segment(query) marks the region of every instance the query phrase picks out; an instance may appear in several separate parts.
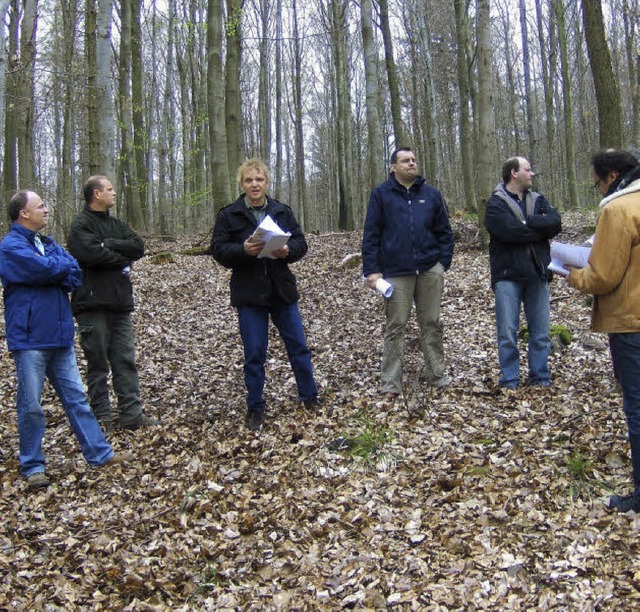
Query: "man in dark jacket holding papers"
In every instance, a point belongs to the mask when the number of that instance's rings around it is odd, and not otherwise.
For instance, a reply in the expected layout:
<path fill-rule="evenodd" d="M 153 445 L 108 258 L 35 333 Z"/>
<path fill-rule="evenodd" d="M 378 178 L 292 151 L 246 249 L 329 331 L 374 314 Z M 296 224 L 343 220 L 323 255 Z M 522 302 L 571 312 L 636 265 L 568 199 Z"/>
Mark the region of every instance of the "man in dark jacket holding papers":
<path fill-rule="evenodd" d="M 561 216 L 545 197 L 531 190 L 534 173 L 529 162 L 523 157 L 512 157 L 505 162 L 502 169 L 503 183 L 499 184 L 488 201 L 485 216 L 485 224 L 490 236 L 490 255 L 491 283 L 494 291 L 498 341 L 498 354 L 501 373 L 499 384 L 502 388 L 515 389 L 519 386 L 519 356 L 517 338 L 520 310 L 523 305 L 529 333 L 528 351 L 529 371 L 528 384 L 547 388 L 550 383 L 550 373 L 548 365 L 550 317 L 549 282 L 551 274 L 547 268 L 550 262 L 549 240 L 561 232 Z"/>
<path fill-rule="evenodd" d="M 231 303 L 238 311 L 239 326 L 244 348 L 244 375 L 247 392 L 247 426 L 254 431 L 259 430 L 264 420 L 265 404 L 263 393 L 265 378 L 265 364 L 268 345 L 268 325 L 270 317 L 282 337 L 297 384 L 299 400 L 310 410 L 318 407 L 317 387 L 314 378 L 310 351 L 307 346 L 299 310 L 297 304 L 299 297 L 295 277 L 287 265 L 300 259 L 307 253 L 307 244 L 302 231 L 293 213 L 289 207 L 267 196 L 266 192 L 269 182 L 269 172 L 262 160 L 252 159 L 241 164 L 237 174 L 239 185 L 244 194 L 220 211 L 214 227 L 211 248 L 214 259 L 232 271 L 230 284 Z M 284 232 L 290 233 L 287 243 L 266 255 L 265 242 L 253 234 L 267 216 Z"/>

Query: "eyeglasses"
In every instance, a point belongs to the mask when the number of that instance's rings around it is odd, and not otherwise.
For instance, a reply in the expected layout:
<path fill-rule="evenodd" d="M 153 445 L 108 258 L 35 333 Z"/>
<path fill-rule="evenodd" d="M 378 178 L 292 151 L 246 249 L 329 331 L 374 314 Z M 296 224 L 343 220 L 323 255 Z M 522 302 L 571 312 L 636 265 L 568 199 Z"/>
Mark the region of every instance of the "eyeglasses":
<path fill-rule="evenodd" d="M 597 191 L 599 190 L 599 186 L 602 181 L 602 179 L 599 179 L 593 184 L 592 189 Z"/>

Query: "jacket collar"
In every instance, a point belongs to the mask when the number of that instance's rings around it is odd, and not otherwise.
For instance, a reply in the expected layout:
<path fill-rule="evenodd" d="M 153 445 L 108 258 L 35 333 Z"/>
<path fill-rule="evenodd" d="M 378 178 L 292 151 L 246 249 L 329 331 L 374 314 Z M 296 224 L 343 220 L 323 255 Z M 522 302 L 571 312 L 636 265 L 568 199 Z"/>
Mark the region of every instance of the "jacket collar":
<path fill-rule="evenodd" d="M 599 205 L 600 210 L 606 206 L 606 205 L 615 199 L 622 196 L 640 191 L 640 177 L 627 185 L 627 187 L 608 196 L 602 199 Z"/>
<path fill-rule="evenodd" d="M 403 193 L 413 190 L 420 187 L 425 183 L 425 179 L 421 175 L 416 175 L 415 181 L 408 190 L 396 179 L 395 175 L 392 171 L 389 175 L 388 179 L 391 188 L 401 191 Z"/>

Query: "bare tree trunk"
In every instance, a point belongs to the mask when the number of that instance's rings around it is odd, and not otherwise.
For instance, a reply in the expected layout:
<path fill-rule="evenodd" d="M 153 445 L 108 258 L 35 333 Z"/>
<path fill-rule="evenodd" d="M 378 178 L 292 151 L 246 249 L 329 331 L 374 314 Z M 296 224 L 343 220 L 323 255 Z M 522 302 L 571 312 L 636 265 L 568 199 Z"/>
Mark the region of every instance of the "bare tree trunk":
<path fill-rule="evenodd" d="M 423 164 L 425 177 L 433 184 L 440 185 L 441 181 L 440 175 L 441 167 L 439 149 L 440 138 L 436 104 L 433 60 L 431 50 L 429 23 L 425 18 L 426 8 L 426 3 L 423 3 L 424 9 L 420 7 L 416 16 L 419 29 L 419 41 L 425 68 L 425 74 L 423 78 L 425 89 L 424 101 L 426 110 L 425 119 L 427 126 L 427 138 L 425 139 L 426 153 Z"/>
<path fill-rule="evenodd" d="M 296 158 L 295 168 L 296 190 L 298 197 L 299 222 L 303 228 L 308 229 L 308 218 L 305 169 L 305 155 L 303 125 L 302 90 L 302 50 L 300 42 L 298 24 L 298 5 L 297 0 L 292 0 L 293 28 L 293 93 L 294 115 L 294 135 Z"/>
<path fill-rule="evenodd" d="M 63 0 L 61 10 L 62 28 L 61 39 L 63 47 L 63 62 L 69 71 L 61 82 L 62 96 L 60 153 L 58 159 L 58 180 L 56 190 L 56 198 L 58 205 L 58 217 L 65 234 L 75 213 L 75 193 L 73 152 L 75 139 L 74 124 L 74 102 L 77 92 L 75 80 L 70 68 L 74 65 L 76 56 L 75 42 L 77 34 L 78 4 L 75 0 Z"/>
<path fill-rule="evenodd" d="M 549 177 L 544 183 L 544 189 L 553 204 L 556 200 L 557 192 L 555 153 L 555 128 L 554 101 L 553 97 L 554 91 L 553 85 L 555 72 L 556 54 L 553 34 L 555 21 L 549 16 L 549 27 L 550 33 L 548 45 L 545 36 L 544 23 L 541 4 L 541 0 L 535 0 L 537 26 L 542 72 L 542 79 L 545 107 L 545 113 L 546 143 L 542 150 L 546 152 L 546 164 L 545 171 Z"/>
<path fill-rule="evenodd" d="M 354 210 L 353 181 L 347 170 L 352 166 L 353 149 L 351 138 L 352 132 L 351 109 L 351 99 L 349 85 L 349 70 L 345 34 L 345 28 L 347 21 L 347 9 L 348 3 L 341 0 L 332 0 L 332 29 L 334 60 L 334 69 L 337 104 L 337 145 L 338 207 L 338 227 L 345 231 L 351 231 L 354 226 Z"/>
<path fill-rule="evenodd" d="M 495 130 L 493 108 L 493 79 L 491 63 L 490 0 L 477 0 L 476 8 L 477 14 L 477 51 L 478 79 L 477 120 L 479 125 L 478 132 L 478 146 L 479 150 L 478 167 L 478 193 L 480 197 L 477 209 L 482 245 L 483 249 L 488 248 L 488 234 L 484 224 L 484 219 L 487 201 L 493 191 L 496 182 L 494 170 L 495 150 L 494 146 L 495 138 Z"/>
<path fill-rule="evenodd" d="M 612 69 L 611 57 L 605 36 L 601 0 L 582 0 L 584 29 L 591 69 L 595 86 L 600 134 L 600 146 L 604 148 L 609 147 L 619 148 L 623 145 L 622 126 L 622 113 L 620 91 L 617 76 Z"/>
<path fill-rule="evenodd" d="M 569 191 L 569 197 L 568 208 L 573 209 L 578 207 L 577 183 L 576 179 L 573 122 L 571 95 L 570 71 L 567 45 L 567 37 L 564 7 L 562 0 L 553 0 L 557 26 L 558 26 L 558 39 L 560 51 L 563 96 L 565 132 L 565 153 L 566 157 L 564 165 Z"/>
<path fill-rule="evenodd" d="M 271 108 L 270 103 L 269 62 L 269 26 L 271 9 L 270 8 L 270 0 L 260 0 L 261 36 L 259 47 L 260 66 L 259 71 L 258 111 L 259 119 L 259 132 L 260 134 L 259 145 L 260 156 L 268 166 L 270 162 L 271 140 Z"/>
<path fill-rule="evenodd" d="M 384 179 L 384 161 L 382 131 L 378 108 L 379 93 L 378 88 L 377 65 L 377 56 L 372 23 L 372 5 L 371 0 L 361 0 L 361 23 L 363 43 L 366 89 L 366 109 L 368 132 L 368 153 L 370 181 L 371 187 Z"/>
<path fill-rule="evenodd" d="M 640 41 L 638 41 L 640 26 L 640 7 L 637 0 L 635 0 L 635 6 L 633 11 L 629 6 L 629 0 L 623 0 L 623 9 L 622 13 L 625 35 L 625 48 L 627 59 L 632 106 L 631 110 L 632 128 L 631 136 L 629 141 L 640 146 Z"/>
<path fill-rule="evenodd" d="M 112 86 L 112 63 L 111 32 L 113 0 L 98 0 L 98 7 L 96 18 L 96 30 L 97 34 L 96 47 L 96 81 L 98 125 L 99 138 L 98 145 L 98 158 L 97 162 L 100 172 L 108 176 L 113 176 L 115 167 L 115 117 Z"/>
<path fill-rule="evenodd" d="M 98 121 L 98 92 L 97 87 L 98 75 L 96 54 L 97 50 L 97 15 L 96 0 L 86 0 L 85 5 L 85 51 L 87 70 L 86 103 L 87 125 L 87 146 L 86 155 L 84 155 L 83 170 L 83 175 L 94 175 L 105 170 L 100 168 L 99 150 L 100 137 Z"/>
<path fill-rule="evenodd" d="M 133 160 L 132 133 L 133 129 L 130 85 L 131 81 L 131 4 L 132 0 L 121 0 L 120 23 L 120 48 L 118 69 L 119 77 L 120 139 L 121 150 L 119 157 L 118 170 L 123 216 L 135 227 L 139 229 L 139 207 L 133 187 L 132 175 L 134 174 Z"/>
<path fill-rule="evenodd" d="M 227 0 L 226 60 L 225 71 L 226 89 L 225 104 L 225 116 L 227 143 L 227 153 L 230 178 L 232 183 L 236 170 L 245 158 L 242 128 L 242 111 L 239 90 L 242 41 L 242 31 L 241 27 L 243 0 Z M 231 189 L 232 194 L 235 189 Z"/>
<path fill-rule="evenodd" d="M 282 36 L 283 29 L 282 24 L 282 0 L 276 0 L 276 23 L 275 68 L 276 85 L 275 90 L 275 143 L 276 151 L 274 173 L 274 195 L 276 199 L 282 200 L 282 196 L 281 192 L 282 186 L 283 157 L 282 124 L 283 120 L 282 111 Z"/>
<path fill-rule="evenodd" d="M 393 44 L 389 19 L 388 0 L 378 0 L 380 9 L 380 22 L 383 39 L 385 56 L 385 62 L 390 98 L 390 103 L 394 135 L 395 147 L 404 146 L 406 138 L 402 119 L 401 108 L 401 101 L 398 80 L 397 71 L 394 57 Z"/>
<path fill-rule="evenodd" d="M 457 69 L 460 111 L 460 138 L 463 182 L 465 206 L 465 211 L 472 212 L 476 210 L 476 198 L 473 171 L 474 166 L 472 153 L 473 137 L 471 130 L 469 82 L 469 62 L 467 54 L 468 44 L 468 28 L 467 5 L 466 0 L 454 0 L 454 7 L 456 19 L 457 59 Z"/>
<path fill-rule="evenodd" d="M 139 213 L 136 213 L 132 220 L 136 219 L 135 226 L 139 231 L 145 231 L 147 219 L 147 159 L 146 155 L 148 136 L 145 127 L 144 116 L 145 106 L 143 88 L 142 53 L 141 12 L 141 0 L 131 0 L 131 88 L 133 135 L 133 145 L 136 171 L 132 178 L 132 189 L 136 196 L 135 200 L 139 208 Z"/>
<path fill-rule="evenodd" d="M 525 104 L 527 120 L 528 151 L 529 159 L 534 163 L 538 162 L 537 140 L 535 134 L 535 121 L 533 105 L 534 97 L 531 85 L 531 72 L 528 35 L 527 12 L 526 0 L 519 0 L 520 10 L 520 18 L 522 41 L 523 68 L 525 88 Z"/>
<path fill-rule="evenodd" d="M 229 203 L 230 199 L 229 186 L 229 172 L 228 165 L 225 120 L 225 108 L 224 91 L 221 85 L 223 81 L 222 50 L 222 4 L 223 0 L 209 0 L 207 18 L 208 27 L 207 32 L 208 61 L 207 82 L 207 92 L 209 115 L 209 135 L 211 154 L 212 193 L 214 206 L 216 212 Z"/>
<path fill-rule="evenodd" d="M 21 25 L 20 50 L 19 96 L 20 96 L 17 140 L 18 144 L 18 182 L 21 187 L 35 186 L 35 164 L 33 134 L 35 115 L 34 83 L 35 79 L 36 46 L 37 14 L 38 5 L 37 0 L 25 0 Z"/>
<path fill-rule="evenodd" d="M 0 56 L 0 138 L 4 139 L 5 115 L 6 72 L 6 60 L 5 53 L 1 51 Z M 10 6 L 10 0 L 0 0 L 0 24 L 5 24 L 6 16 Z M 0 50 L 5 50 L 6 34 L 4 25 L 0 29 Z M 0 201 L 0 211 L 2 206 Z"/>
<path fill-rule="evenodd" d="M 5 119 L 4 124 L 4 141 L 2 182 L 4 195 L 3 202 L 8 202 L 13 192 L 17 189 L 18 183 L 17 139 L 19 80 L 18 70 L 19 62 L 18 46 L 20 17 L 19 0 L 11 0 L 11 8 L 9 12 L 8 53 L 8 76 L 6 86 Z"/>

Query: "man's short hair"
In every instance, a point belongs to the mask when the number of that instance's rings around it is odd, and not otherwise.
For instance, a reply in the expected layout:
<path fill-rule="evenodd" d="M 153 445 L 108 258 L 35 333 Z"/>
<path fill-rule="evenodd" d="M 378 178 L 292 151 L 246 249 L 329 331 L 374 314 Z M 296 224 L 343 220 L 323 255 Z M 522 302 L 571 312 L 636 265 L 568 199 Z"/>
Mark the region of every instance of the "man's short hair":
<path fill-rule="evenodd" d="M 502 180 L 505 185 L 511 181 L 511 175 L 512 171 L 519 171 L 520 167 L 520 162 L 521 158 L 518 156 L 513 156 L 506 160 L 502 168 Z"/>
<path fill-rule="evenodd" d="M 269 183 L 270 179 L 270 175 L 269 170 L 265 163 L 260 158 L 252 158 L 244 161 L 238 168 L 236 178 L 241 191 L 242 189 L 242 184 L 244 176 L 249 170 L 256 169 L 264 175 Z"/>
<path fill-rule="evenodd" d="M 108 180 L 106 176 L 102 175 L 94 175 L 86 179 L 83 185 L 83 196 L 87 205 L 88 205 L 92 202 L 95 190 L 98 190 L 102 189 L 104 182 Z"/>
<path fill-rule="evenodd" d="M 625 150 L 608 149 L 600 151 L 593 155 L 591 161 L 591 165 L 598 178 L 602 179 L 606 179 L 611 172 L 617 172 L 622 176 L 639 165 L 638 159 L 633 154 Z"/>
<path fill-rule="evenodd" d="M 30 191 L 26 190 L 20 190 L 12 196 L 9 202 L 8 209 L 9 218 L 13 222 L 18 220 L 20 211 L 24 209 L 28 201 Z"/>
<path fill-rule="evenodd" d="M 406 147 L 400 147 L 394 150 L 391 155 L 390 160 L 390 165 L 394 165 L 397 161 L 397 157 L 399 152 L 412 152 L 414 151 L 410 147 L 404 146 Z"/>

